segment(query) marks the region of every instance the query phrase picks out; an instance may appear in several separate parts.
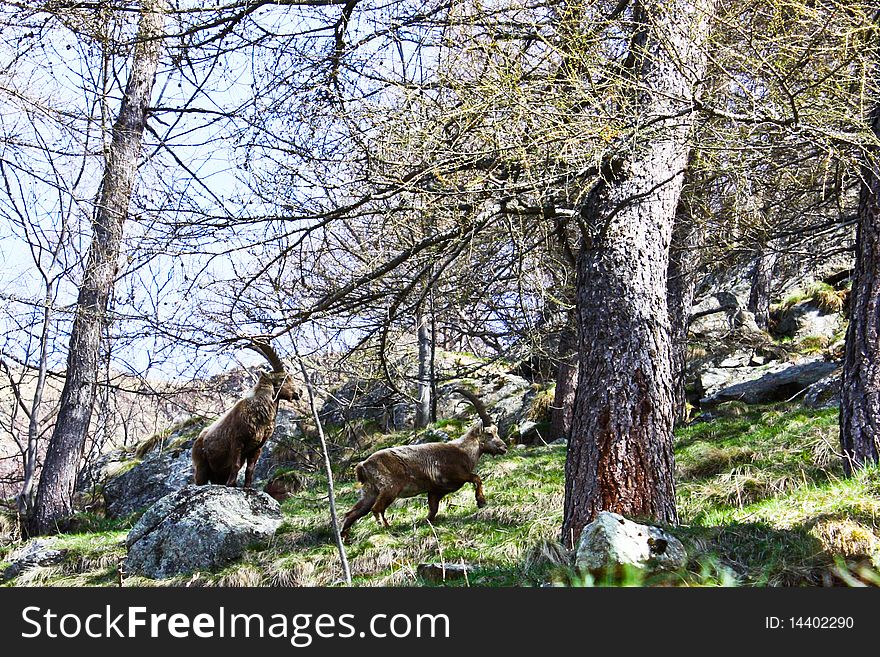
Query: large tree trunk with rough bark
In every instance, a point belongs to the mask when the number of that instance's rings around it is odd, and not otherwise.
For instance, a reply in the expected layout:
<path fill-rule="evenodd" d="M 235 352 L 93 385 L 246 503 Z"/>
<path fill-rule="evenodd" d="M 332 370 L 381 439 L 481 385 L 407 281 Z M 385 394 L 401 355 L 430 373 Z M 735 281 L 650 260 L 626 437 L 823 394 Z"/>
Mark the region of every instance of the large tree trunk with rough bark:
<path fill-rule="evenodd" d="M 679 203 L 676 213 L 670 250 L 667 280 L 667 300 L 670 322 L 670 336 L 672 371 L 673 416 L 676 427 L 687 421 L 687 403 L 685 394 L 687 355 L 687 339 L 695 289 L 695 273 L 699 235 L 694 225 L 689 206 L 682 199 Z"/>
<path fill-rule="evenodd" d="M 855 267 L 850 304 L 850 323 L 847 331 L 840 406 L 840 434 L 844 468 L 847 475 L 864 466 L 878 463 L 878 441 L 880 437 L 880 149 L 873 147 L 867 150 L 862 168 L 862 182 L 858 212 Z M 880 103 L 871 112 L 870 123 L 874 135 L 880 138 Z M 880 62 L 876 69 L 880 79 Z"/>
<path fill-rule="evenodd" d="M 116 277 L 124 224 L 136 175 L 148 109 L 162 44 L 161 38 L 167 6 L 166 0 L 144 0 L 132 65 L 118 117 L 113 128 L 111 143 L 102 181 L 99 199 L 92 222 L 93 232 L 77 301 L 76 312 L 69 343 L 67 364 L 59 411 L 40 478 L 34 510 L 27 522 L 31 536 L 55 531 L 60 521 L 72 514 L 72 500 L 77 470 L 89 426 L 96 393 L 101 336 L 108 320 L 106 310 Z"/>
<path fill-rule="evenodd" d="M 576 300 L 580 340 L 579 379 L 566 470 L 566 492 L 562 538 L 565 544 L 575 544 L 583 527 L 603 510 L 666 522 L 676 522 L 672 441 L 673 419 L 672 367 L 667 296 L 667 270 L 671 237 L 689 152 L 693 82 L 703 75 L 705 57 L 702 51 L 707 34 L 711 0 L 660 2 L 641 2 L 634 16 L 641 27 L 633 42 L 639 62 L 636 77 L 638 117 L 637 141 L 608 161 L 604 178 L 591 192 L 583 212 L 594 233 L 585 237 L 579 256 Z"/>

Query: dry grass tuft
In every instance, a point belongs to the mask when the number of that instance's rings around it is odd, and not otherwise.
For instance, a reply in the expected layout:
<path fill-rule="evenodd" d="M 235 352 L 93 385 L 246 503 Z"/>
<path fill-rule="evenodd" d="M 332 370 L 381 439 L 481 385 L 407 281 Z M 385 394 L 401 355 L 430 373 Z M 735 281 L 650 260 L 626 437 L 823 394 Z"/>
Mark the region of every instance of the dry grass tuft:
<path fill-rule="evenodd" d="M 849 519 L 831 519 L 818 521 L 809 531 L 810 535 L 817 539 L 825 550 L 836 555 L 847 557 L 867 556 L 880 562 L 880 540 L 870 527 Z"/>
<path fill-rule="evenodd" d="M 526 417 L 535 422 L 550 422 L 555 394 L 555 384 L 536 393 L 527 412 Z"/>

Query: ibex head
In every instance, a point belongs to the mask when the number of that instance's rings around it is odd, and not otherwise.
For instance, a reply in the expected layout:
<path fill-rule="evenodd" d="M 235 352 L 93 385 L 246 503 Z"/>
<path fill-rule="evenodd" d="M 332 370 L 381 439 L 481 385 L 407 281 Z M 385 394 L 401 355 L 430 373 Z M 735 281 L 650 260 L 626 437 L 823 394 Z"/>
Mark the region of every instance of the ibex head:
<path fill-rule="evenodd" d="M 263 355 L 272 367 L 270 372 L 261 372 L 258 385 L 273 385 L 276 400 L 294 401 L 302 398 L 302 393 L 291 376 L 285 369 L 283 362 L 269 342 L 264 339 L 252 338 L 246 347 Z"/>
<path fill-rule="evenodd" d="M 482 423 L 479 433 L 480 452 L 494 455 L 498 455 L 506 453 L 507 449 L 507 445 L 500 437 L 497 426 L 493 419 L 489 414 L 483 402 L 472 392 L 464 388 L 457 387 L 450 391 L 452 393 L 457 393 L 466 398 L 474 407 L 481 419 Z"/>

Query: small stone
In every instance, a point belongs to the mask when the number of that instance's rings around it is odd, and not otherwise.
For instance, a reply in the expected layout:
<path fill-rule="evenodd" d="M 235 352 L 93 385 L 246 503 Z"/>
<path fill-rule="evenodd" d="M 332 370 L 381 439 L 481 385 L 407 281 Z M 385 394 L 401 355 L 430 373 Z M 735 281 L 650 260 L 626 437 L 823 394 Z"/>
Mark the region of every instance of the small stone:
<path fill-rule="evenodd" d="M 687 555 L 683 545 L 679 540 L 661 528 L 639 524 L 631 521 L 618 514 L 609 512 L 601 512 L 593 522 L 584 527 L 580 538 L 575 561 L 575 566 L 592 573 L 598 573 L 624 565 L 634 566 L 651 572 L 681 569 L 687 563 Z"/>
<path fill-rule="evenodd" d="M 435 583 L 441 583 L 448 580 L 464 579 L 468 573 L 472 571 L 473 567 L 466 564 L 448 564 L 422 563 L 417 566 L 417 572 L 418 576 L 427 581 Z"/>

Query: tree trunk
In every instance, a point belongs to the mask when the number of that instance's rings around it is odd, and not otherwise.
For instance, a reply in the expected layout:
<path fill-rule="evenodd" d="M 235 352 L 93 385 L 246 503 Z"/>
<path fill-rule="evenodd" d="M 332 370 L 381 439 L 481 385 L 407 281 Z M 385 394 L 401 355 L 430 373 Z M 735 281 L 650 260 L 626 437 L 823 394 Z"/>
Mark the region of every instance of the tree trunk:
<path fill-rule="evenodd" d="M 641 59 L 636 76 L 638 114 L 637 142 L 628 146 L 627 153 L 609 161 L 604 181 L 595 186 L 584 209 L 595 234 L 586 236 L 578 257 L 577 312 L 580 339 L 579 378 L 566 471 L 563 543 L 574 545 L 584 526 L 603 510 L 665 522 L 676 522 L 672 441 L 673 417 L 672 367 L 667 299 L 667 270 L 673 226 L 689 152 L 691 91 L 694 80 L 700 78 L 705 66 L 701 49 L 707 35 L 711 0 L 664 2 L 642 2 L 635 17 L 645 23 L 633 43 Z"/>
<path fill-rule="evenodd" d="M 698 232 L 695 228 L 688 205 L 681 201 L 676 212 L 669 258 L 667 288 L 667 299 L 670 321 L 670 334 L 672 374 L 673 415 L 675 426 L 680 425 L 687 421 L 687 405 L 685 392 L 687 357 L 687 340 L 695 287 L 696 250 L 698 243 Z"/>
<path fill-rule="evenodd" d="M 763 241 L 757 246 L 755 263 L 751 275 L 751 286 L 748 304 L 748 310 L 754 314 L 757 326 L 765 331 L 769 328 L 770 307 L 775 268 L 778 258 L 778 253 L 769 242 Z"/>
<path fill-rule="evenodd" d="M 844 468 L 847 475 L 864 466 L 878 463 L 878 439 L 880 435 L 880 161 L 880 149 L 872 147 L 867 150 L 862 168 L 856 244 L 856 258 L 851 296 L 850 321 L 847 331 L 841 394 L 840 419 L 840 434 Z M 873 110 L 869 119 L 874 135 L 880 138 L 880 103 Z"/>
<path fill-rule="evenodd" d="M 578 346 L 576 320 L 572 315 L 569 323 L 563 330 L 560 336 L 558 353 L 559 363 L 556 379 L 554 399 L 551 414 L 551 437 L 555 439 L 563 437 L 569 439 L 571 428 L 578 374 Z"/>
<path fill-rule="evenodd" d="M 416 317 L 418 341 L 418 396 L 416 404 L 414 425 L 416 429 L 425 428 L 431 420 L 431 337 L 429 324 L 424 312 L 420 310 Z"/>
<path fill-rule="evenodd" d="M 76 314 L 70 338 L 64 388 L 61 395 L 59 411 L 40 478 L 34 510 L 28 522 L 30 534 L 35 535 L 55 531 L 59 521 L 72 514 L 72 498 L 79 461 L 86 438 L 96 393 L 99 356 L 102 332 L 108 321 L 106 311 L 116 275 L 124 224 L 136 175 L 146 118 L 161 49 L 166 0 L 144 0 L 130 75 L 115 125 L 101 186 L 100 196 L 92 223 L 93 232 L 78 297 Z"/>

